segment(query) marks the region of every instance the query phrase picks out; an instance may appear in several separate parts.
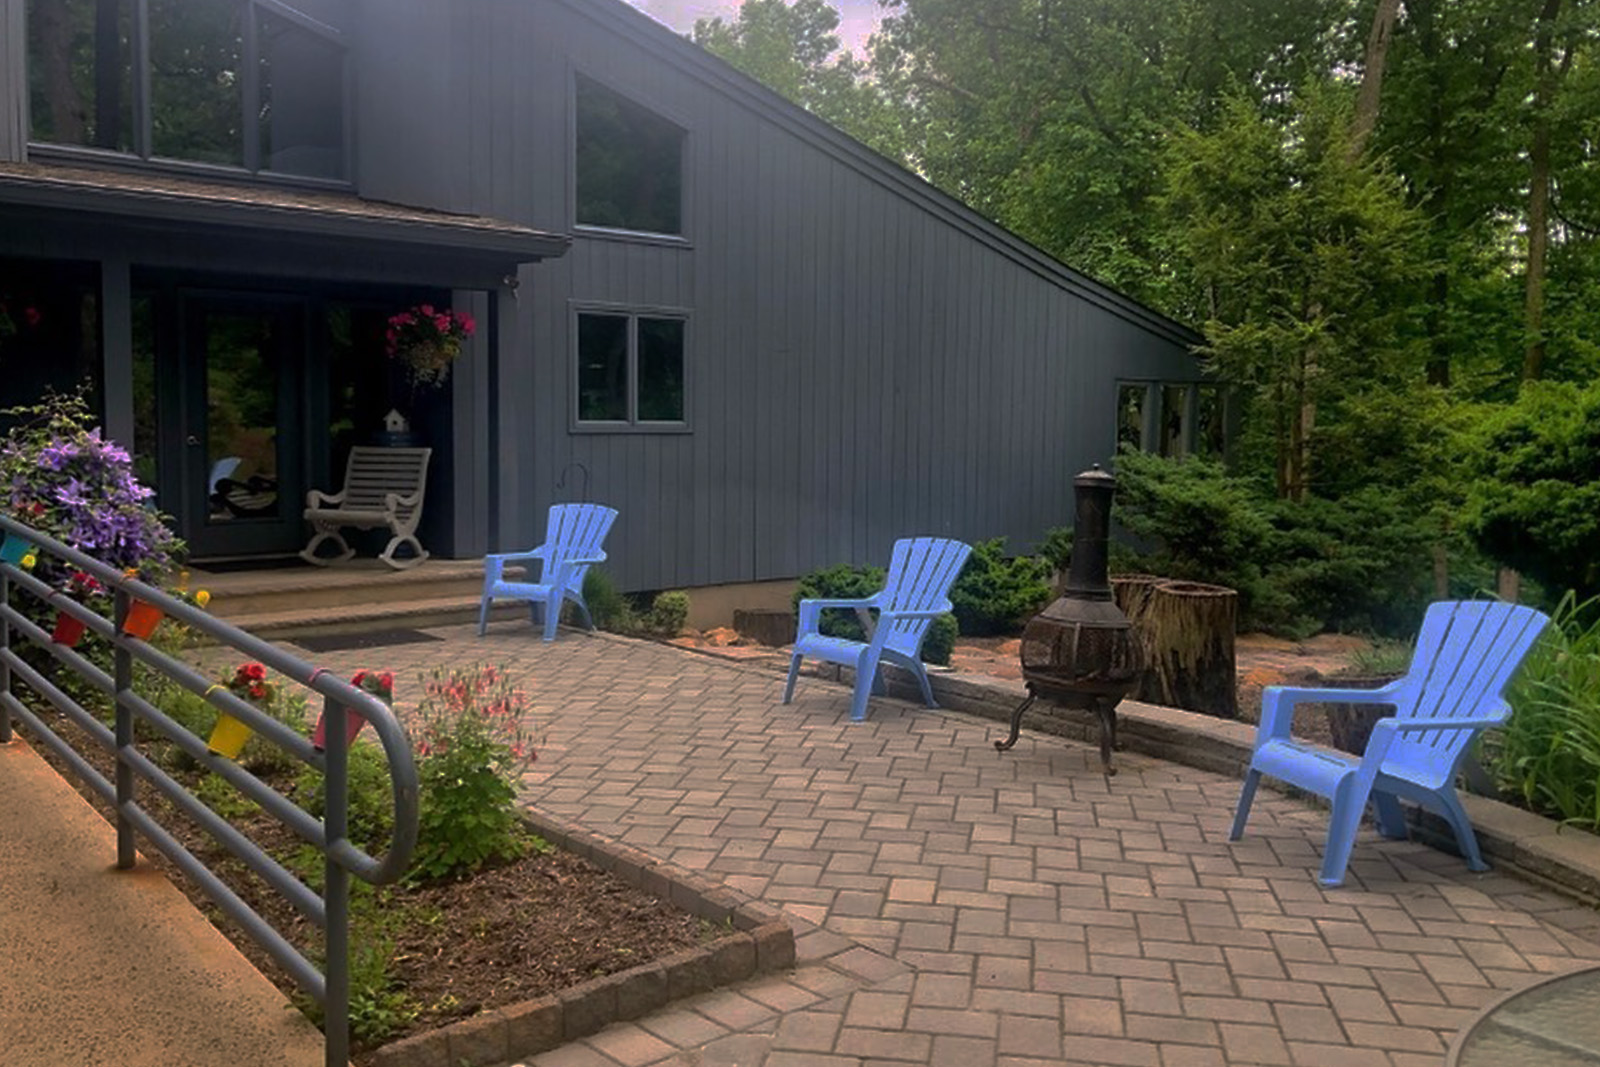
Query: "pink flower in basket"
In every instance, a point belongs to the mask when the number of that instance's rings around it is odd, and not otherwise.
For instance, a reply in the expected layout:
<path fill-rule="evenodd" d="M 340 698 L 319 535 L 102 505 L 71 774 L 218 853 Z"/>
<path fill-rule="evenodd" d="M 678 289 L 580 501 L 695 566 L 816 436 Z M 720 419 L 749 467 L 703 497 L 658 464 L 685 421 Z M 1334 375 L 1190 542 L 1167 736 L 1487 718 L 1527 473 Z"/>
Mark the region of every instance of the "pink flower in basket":
<path fill-rule="evenodd" d="M 430 304 L 422 304 L 388 318 L 385 336 L 388 355 L 402 362 L 414 386 L 438 386 L 447 378 L 451 364 L 459 355 L 464 341 L 475 333 L 475 322 L 471 315 L 464 312 L 435 308 Z"/>

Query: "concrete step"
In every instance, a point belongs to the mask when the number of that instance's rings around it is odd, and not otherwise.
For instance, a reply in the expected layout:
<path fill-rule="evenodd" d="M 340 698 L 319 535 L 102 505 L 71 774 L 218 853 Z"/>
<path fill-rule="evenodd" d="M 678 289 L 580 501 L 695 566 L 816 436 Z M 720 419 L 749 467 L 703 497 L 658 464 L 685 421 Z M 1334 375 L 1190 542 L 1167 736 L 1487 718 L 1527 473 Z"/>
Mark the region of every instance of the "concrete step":
<path fill-rule="evenodd" d="M 339 633 L 366 632 L 404 628 L 422 628 L 476 621 L 481 597 L 475 593 L 465 597 L 435 597 L 268 611 L 242 612 L 214 610 L 214 615 L 253 634 L 276 639 Z M 526 603 L 502 601 L 491 607 L 491 621 L 529 617 Z"/>
<path fill-rule="evenodd" d="M 192 570 L 188 581 L 192 588 L 205 588 L 211 593 L 213 613 L 225 618 L 270 615 L 344 608 L 354 609 L 406 601 L 463 600 L 481 593 L 484 567 L 481 560 L 430 560 L 414 568 L 397 571 L 373 560 L 359 560 L 324 568 L 310 566 L 215 574 L 206 572 L 201 564 Z"/>

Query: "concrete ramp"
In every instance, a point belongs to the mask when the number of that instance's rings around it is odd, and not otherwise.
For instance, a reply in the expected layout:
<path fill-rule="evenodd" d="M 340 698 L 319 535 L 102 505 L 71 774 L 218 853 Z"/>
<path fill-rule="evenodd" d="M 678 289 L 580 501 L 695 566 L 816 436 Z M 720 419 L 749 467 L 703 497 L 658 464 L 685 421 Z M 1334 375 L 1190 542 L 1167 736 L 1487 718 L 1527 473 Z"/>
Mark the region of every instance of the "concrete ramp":
<path fill-rule="evenodd" d="M 166 879 L 143 860 L 131 871 L 115 870 L 115 830 L 25 743 L 0 744 L 0 1062 L 30 1067 L 319 1067 L 324 1062 L 322 1036 Z"/>

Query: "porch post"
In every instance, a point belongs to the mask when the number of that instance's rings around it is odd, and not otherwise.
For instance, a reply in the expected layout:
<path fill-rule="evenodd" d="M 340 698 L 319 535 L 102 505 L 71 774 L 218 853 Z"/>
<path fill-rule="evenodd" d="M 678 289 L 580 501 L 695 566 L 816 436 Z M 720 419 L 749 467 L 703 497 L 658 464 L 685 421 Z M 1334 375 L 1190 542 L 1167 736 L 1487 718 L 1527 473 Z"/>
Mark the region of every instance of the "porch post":
<path fill-rule="evenodd" d="M 28 85 L 26 75 L 26 36 L 23 29 L 24 0 L 0 0 L 0 162 L 20 162 L 26 160 Z"/>
<path fill-rule="evenodd" d="M 495 433 L 489 444 L 495 460 L 495 543 L 491 547 L 497 552 L 531 547 L 532 542 L 522 543 L 526 533 L 522 503 L 529 496 L 521 456 L 523 444 L 535 415 L 531 402 L 531 390 L 506 371 L 519 368 L 519 361 L 514 356 L 517 340 L 517 287 L 502 285 L 493 295 L 495 334 L 493 389 L 496 408 Z M 525 360 L 524 378 L 533 363 Z"/>
<path fill-rule="evenodd" d="M 105 436 L 132 452 L 134 444 L 134 394 L 131 279 L 129 261 L 124 255 L 104 257 L 101 262 L 102 378 Z"/>
<path fill-rule="evenodd" d="M 490 478 L 492 441 L 490 435 L 490 364 L 496 357 L 495 302 L 490 293 L 457 289 L 452 296 L 453 308 L 470 313 L 479 325 L 452 373 L 452 449 L 451 492 L 454 554 L 458 559 L 479 556 L 488 551 L 488 535 L 494 498 Z"/>

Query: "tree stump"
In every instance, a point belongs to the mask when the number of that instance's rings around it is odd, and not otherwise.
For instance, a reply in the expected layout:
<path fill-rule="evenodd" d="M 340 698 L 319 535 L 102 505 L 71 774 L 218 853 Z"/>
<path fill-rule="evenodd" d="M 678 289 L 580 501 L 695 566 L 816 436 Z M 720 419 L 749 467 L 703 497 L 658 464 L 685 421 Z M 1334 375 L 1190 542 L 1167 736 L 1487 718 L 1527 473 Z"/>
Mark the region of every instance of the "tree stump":
<path fill-rule="evenodd" d="M 1191 582 L 1171 581 L 1156 585 L 1143 609 L 1141 617 L 1147 654 L 1145 680 L 1154 691 L 1144 698 L 1151 702 L 1230 719 L 1237 718 L 1235 633 L 1237 616 L 1237 592 L 1228 588 Z"/>
<path fill-rule="evenodd" d="M 1359 756 L 1364 754 L 1373 729 L 1379 719 L 1395 715 L 1397 708 L 1391 704 L 1360 704 L 1333 702 L 1324 705 L 1333 746 L 1339 750 Z M 1377 689 L 1396 680 L 1396 675 L 1358 677 L 1330 677 L 1325 684 L 1348 689 Z"/>
<path fill-rule="evenodd" d="M 1133 573 L 1112 576 L 1110 580 L 1114 601 L 1130 622 L 1134 639 L 1138 647 L 1138 663 L 1142 664 L 1138 680 L 1129 695 L 1129 699 L 1149 703 L 1161 703 L 1159 679 L 1155 672 L 1147 613 L 1155 589 L 1169 579 L 1149 574 Z"/>

